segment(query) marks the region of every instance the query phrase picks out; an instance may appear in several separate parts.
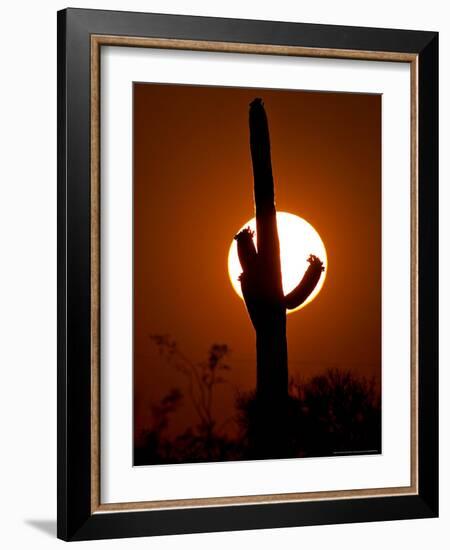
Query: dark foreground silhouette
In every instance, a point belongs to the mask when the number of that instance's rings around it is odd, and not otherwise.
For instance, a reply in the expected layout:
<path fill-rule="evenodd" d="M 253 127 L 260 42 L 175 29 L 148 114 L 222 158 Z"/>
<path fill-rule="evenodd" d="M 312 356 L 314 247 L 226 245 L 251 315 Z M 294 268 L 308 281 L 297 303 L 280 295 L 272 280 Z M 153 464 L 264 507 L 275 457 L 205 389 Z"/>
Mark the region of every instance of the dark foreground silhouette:
<path fill-rule="evenodd" d="M 254 200 L 256 219 L 256 248 L 253 239 L 253 234 L 248 227 L 235 236 L 242 271 L 240 282 L 245 303 L 256 334 L 257 368 L 257 380 L 254 417 L 254 444 L 259 447 L 259 454 L 271 456 L 276 448 L 282 455 L 287 451 L 289 434 L 284 432 L 289 407 L 287 346 L 286 335 L 286 309 L 294 309 L 303 303 L 315 288 L 324 268 L 320 259 L 312 255 L 308 258 L 309 266 L 303 278 L 292 292 L 285 296 L 283 292 L 279 240 L 277 226 L 273 175 L 272 171 L 269 130 L 266 113 L 261 99 L 257 98 L 250 103 L 249 116 L 250 144 L 254 181 Z"/>
<path fill-rule="evenodd" d="M 134 465 L 164 464 L 271 458 L 287 458 L 379 453 L 381 449 L 381 406 L 379 393 L 373 381 L 358 377 L 350 371 L 330 369 L 304 382 L 291 380 L 289 384 L 284 428 L 285 442 L 282 449 L 273 449 L 272 453 L 261 455 L 260 446 L 255 440 L 254 431 L 260 429 L 258 411 L 258 404 L 255 392 L 236 392 L 234 410 L 228 419 L 218 423 L 216 416 L 218 394 L 228 382 L 227 375 L 231 367 L 226 361 L 229 353 L 228 346 L 216 344 L 211 346 L 206 362 L 194 363 L 184 355 L 173 340 L 166 336 L 157 335 L 151 337 L 170 367 L 180 374 L 180 387 L 174 387 L 157 403 L 150 406 L 148 427 L 135 445 Z M 170 424 L 176 415 L 184 415 L 187 407 L 193 407 L 198 421 L 194 424 L 174 435 Z"/>

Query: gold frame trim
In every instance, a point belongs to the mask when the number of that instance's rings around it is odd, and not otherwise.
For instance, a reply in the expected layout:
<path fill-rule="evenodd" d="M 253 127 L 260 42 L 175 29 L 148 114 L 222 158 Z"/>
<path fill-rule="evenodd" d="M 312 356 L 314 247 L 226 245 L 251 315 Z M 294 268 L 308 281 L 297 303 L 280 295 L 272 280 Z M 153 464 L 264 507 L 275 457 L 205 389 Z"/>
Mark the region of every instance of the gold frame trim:
<path fill-rule="evenodd" d="M 413 495 L 418 495 L 418 69 L 418 55 L 406 53 L 332 49 L 238 43 L 131 37 L 108 35 L 91 35 L 91 87 L 90 91 L 91 119 L 91 159 L 90 163 L 91 193 L 91 514 L 96 513 L 147 510 L 257 504 L 339 499 Z M 138 47 L 201 51 L 349 59 L 410 63 L 411 101 L 410 127 L 411 131 L 411 341 L 411 486 L 402 487 L 278 494 L 137 502 L 101 503 L 100 477 L 100 50 L 102 46 Z"/>

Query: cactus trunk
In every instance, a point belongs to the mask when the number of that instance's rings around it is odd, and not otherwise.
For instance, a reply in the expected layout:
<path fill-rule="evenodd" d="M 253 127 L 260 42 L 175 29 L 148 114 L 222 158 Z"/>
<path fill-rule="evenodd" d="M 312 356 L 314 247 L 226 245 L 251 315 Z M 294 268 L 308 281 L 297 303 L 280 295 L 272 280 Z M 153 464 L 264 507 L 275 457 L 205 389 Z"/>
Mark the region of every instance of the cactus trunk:
<path fill-rule="evenodd" d="M 280 251 L 276 217 L 274 186 L 271 162 L 269 130 L 266 114 L 262 102 L 257 99 L 252 102 L 249 115 L 250 141 L 254 180 L 254 196 L 256 217 L 258 268 L 261 290 L 260 299 L 263 303 L 256 314 L 255 323 L 257 355 L 257 397 L 260 402 L 266 403 L 279 404 L 287 399 L 288 391 L 288 380 L 286 326 L 286 309 L 283 303 L 283 296 Z"/>
<path fill-rule="evenodd" d="M 274 187 L 272 171 L 268 121 L 262 101 L 257 98 L 251 102 L 249 114 L 250 143 L 254 180 L 254 197 L 256 217 L 256 248 L 253 239 L 253 234 L 248 227 L 236 235 L 239 260 L 243 271 L 240 277 L 242 291 L 247 309 L 256 333 L 257 363 L 257 385 L 256 392 L 257 420 L 255 428 L 256 452 L 261 456 L 283 456 L 287 442 L 285 434 L 288 397 L 288 375 L 286 325 L 286 310 L 298 307 L 310 294 L 317 284 L 323 269 L 321 260 L 311 255 L 308 261 L 310 265 L 298 286 L 286 297 L 283 292 L 279 240 L 277 226 Z"/>

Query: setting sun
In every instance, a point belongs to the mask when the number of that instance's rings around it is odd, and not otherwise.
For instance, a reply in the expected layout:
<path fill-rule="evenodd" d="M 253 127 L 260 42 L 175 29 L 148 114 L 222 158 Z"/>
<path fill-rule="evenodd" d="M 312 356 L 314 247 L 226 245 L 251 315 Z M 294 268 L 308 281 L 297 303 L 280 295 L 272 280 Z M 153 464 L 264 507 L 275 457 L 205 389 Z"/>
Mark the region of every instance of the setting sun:
<path fill-rule="evenodd" d="M 286 311 L 290 313 L 300 310 L 317 296 L 323 287 L 327 271 L 327 256 L 324 244 L 320 236 L 313 226 L 302 218 L 293 214 L 285 212 L 277 212 L 277 223 L 279 236 L 283 290 L 286 295 L 295 288 L 302 278 L 309 265 L 307 261 L 310 254 L 317 256 L 323 263 L 325 270 L 316 287 L 307 299 L 295 309 Z M 229 249 L 228 260 L 228 271 L 233 288 L 239 296 L 243 299 L 239 277 L 242 271 L 238 256 L 236 242 L 234 239 Z M 248 226 L 255 234 L 253 238 L 256 246 L 256 219 L 253 218 L 242 226 L 237 233 Z"/>

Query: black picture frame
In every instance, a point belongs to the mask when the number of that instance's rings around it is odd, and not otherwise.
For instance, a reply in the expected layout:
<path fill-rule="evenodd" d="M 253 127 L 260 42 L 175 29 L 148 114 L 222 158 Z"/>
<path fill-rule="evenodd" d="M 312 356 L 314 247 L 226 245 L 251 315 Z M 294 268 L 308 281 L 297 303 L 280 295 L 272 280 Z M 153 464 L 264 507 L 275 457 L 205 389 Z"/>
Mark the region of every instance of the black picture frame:
<path fill-rule="evenodd" d="M 438 33 L 432 32 L 245 20 L 77 9 L 58 11 L 58 428 L 58 537 L 65 540 L 79 540 L 250 529 L 436 517 L 438 513 Z M 418 319 L 418 492 L 414 495 L 387 496 L 240 505 L 235 505 L 94 513 L 91 502 L 93 478 L 91 446 L 91 247 L 91 146 L 91 35 L 126 36 L 332 49 L 359 52 L 398 52 L 417 55 L 418 79 Z"/>

